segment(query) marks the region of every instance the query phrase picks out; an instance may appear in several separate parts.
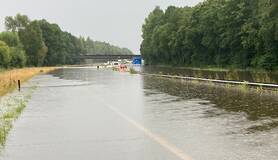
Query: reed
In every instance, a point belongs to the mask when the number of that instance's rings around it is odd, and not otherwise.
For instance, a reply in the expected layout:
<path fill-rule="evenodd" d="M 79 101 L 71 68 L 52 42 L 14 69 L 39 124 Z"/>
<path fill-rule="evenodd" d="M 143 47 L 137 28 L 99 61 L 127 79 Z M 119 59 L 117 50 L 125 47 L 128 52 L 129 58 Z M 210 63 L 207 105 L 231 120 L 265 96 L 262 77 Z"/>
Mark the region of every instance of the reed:
<path fill-rule="evenodd" d="M 134 68 L 130 68 L 129 70 L 130 74 L 137 74 L 137 72 Z"/>
<path fill-rule="evenodd" d="M 242 84 L 238 85 L 238 87 L 241 91 L 245 92 L 249 90 L 251 88 L 248 86 L 248 82 L 246 81 L 245 80 Z"/>
<path fill-rule="evenodd" d="M 55 70 L 55 68 L 53 67 L 37 67 L 35 68 L 29 68 L 15 69 L 3 71 L 0 72 L 0 96 L 2 96 L 7 93 L 11 91 L 17 87 L 17 81 L 20 80 L 21 82 L 25 82 L 31 78 L 35 75 L 42 73 L 46 73 Z"/>

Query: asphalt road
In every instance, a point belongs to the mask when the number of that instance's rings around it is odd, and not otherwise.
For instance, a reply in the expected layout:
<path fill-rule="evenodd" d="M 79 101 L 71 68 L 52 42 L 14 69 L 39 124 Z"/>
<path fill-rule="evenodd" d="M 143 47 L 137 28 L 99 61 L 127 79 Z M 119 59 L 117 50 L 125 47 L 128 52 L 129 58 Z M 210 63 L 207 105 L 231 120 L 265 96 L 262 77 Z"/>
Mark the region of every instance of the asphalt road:
<path fill-rule="evenodd" d="M 218 108 L 211 102 L 205 98 L 187 98 L 181 94 L 175 96 L 183 90 L 180 81 L 134 75 L 104 70 L 88 69 L 63 69 L 53 74 L 37 76 L 31 80 L 29 84 L 37 84 L 37 88 L 22 115 L 15 122 L 0 158 L 4 160 L 100 160 L 217 160 L 235 160 L 239 159 L 252 160 L 266 159 L 271 160 L 277 159 L 277 135 L 275 138 L 275 129 L 262 134 L 251 134 L 241 133 L 242 129 L 251 123 L 243 113 L 231 113 Z"/>

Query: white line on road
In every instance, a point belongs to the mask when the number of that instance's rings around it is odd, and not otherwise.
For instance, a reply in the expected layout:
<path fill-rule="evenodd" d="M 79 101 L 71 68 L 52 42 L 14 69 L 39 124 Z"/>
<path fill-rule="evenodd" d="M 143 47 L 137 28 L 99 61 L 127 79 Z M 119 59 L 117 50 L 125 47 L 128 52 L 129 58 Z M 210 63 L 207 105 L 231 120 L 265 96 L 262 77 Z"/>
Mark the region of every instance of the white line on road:
<path fill-rule="evenodd" d="M 182 160 L 192 160 L 192 158 L 184 153 L 183 151 L 174 145 L 170 143 L 165 139 L 155 134 L 141 124 L 130 118 L 130 117 L 123 113 L 118 109 L 114 107 L 110 104 L 104 101 L 101 102 L 106 105 L 106 106 L 117 114 L 124 119 L 134 126 L 138 129 L 142 131 L 146 135 L 153 140 L 169 151 Z"/>

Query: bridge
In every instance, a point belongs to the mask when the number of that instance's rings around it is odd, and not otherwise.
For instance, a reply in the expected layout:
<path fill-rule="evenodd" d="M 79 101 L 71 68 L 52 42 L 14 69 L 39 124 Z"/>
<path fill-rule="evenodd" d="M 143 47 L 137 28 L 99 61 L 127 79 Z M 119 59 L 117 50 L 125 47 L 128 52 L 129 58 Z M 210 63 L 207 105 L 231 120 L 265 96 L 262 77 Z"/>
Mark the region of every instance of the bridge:
<path fill-rule="evenodd" d="M 141 57 L 141 55 L 116 55 L 108 54 L 110 55 L 98 54 L 84 54 L 86 55 L 81 55 L 77 57 L 78 59 L 83 60 L 89 59 L 94 60 L 111 60 L 126 59 L 132 59 L 136 57 Z"/>
<path fill-rule="evenodd" d="M 80 55 L 76 57 L 80 63 L 81 64 L 86 64 L 101 63 L 109 61 L 116 61 L 120 59 L 127 59 L 132 60 L 136 57 L 141 57 L 141 55 L 128 55 L 112 54 L 88 54 L 90 53 L 86 54 Z"/>

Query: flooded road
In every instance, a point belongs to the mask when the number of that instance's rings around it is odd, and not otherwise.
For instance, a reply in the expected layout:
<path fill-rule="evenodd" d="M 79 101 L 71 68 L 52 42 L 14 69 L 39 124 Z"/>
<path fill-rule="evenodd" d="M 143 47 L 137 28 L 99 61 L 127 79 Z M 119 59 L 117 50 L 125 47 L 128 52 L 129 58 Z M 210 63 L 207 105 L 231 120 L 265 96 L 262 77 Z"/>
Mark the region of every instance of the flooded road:
<path fill-rule="evenodd" d="M 47 160 L 60 159 L 74 160 L 78 159 L 117 160 L 173 160 L 177 159 L 210 160 L 260 160 L 264 159 L 271 160 L 278 160 L 278 97 L 274 95 L 261 95 L 257 93 L 248 93 L 216 86 L 212 86 L 177 80 L 115 72 L 107 70 L 73 68 L 59 70 L 51 74 L 38 76 L 31 80 L 32 83 L 38 83 L 38 87 L 20 118 L 16 121 L 7 141 L 5 148 L 1 154 L 0 159 L 7 160 Z"/>
<path fill-rule="evenodd" d="M 147 73 L 165 74 L 176 75 L 199 78 L 216 79 L 220 80 L 239 81 L 243 81 L 259 83 L 263 83 L 278 84 L 278 72 L 273 72 L 242 70 L 224 70 L 226 69 L 220 70 L 207 69 L 189 68 L 184 68 L 161 66 L 144 66 L 143 70 Z"/>

